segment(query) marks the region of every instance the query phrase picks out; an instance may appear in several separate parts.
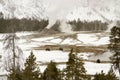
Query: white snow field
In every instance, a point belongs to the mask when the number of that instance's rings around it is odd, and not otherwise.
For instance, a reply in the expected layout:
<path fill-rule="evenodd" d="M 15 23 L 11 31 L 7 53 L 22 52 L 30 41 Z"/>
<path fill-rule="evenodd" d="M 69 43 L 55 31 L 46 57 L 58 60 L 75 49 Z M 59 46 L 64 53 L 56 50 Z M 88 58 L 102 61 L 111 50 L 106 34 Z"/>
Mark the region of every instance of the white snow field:
<path fill-rule="evenodd" d="M 34 50 L 33 52 L 36 57 L 38 64 L 42 64 L 47 63 L 51 61 L 58 62 L 67 62 L 68 60 L 68 56 L 69 52 L 57 51 L 52 51 L 38 50 Z M 100 73 L 103 69 L 103 72 L 107 74 L 107 73 L 110 69 L 112 64 L 108 63 L 98 63 L 90 62 L 86 61 L 84 67 L 85 65 L 85 68 L 87 72 L 87 74 L 93 75 L 97 73 Z M 88 60 L 89 58 L 89 56 L 93 56 L 93 54 L 89 53 L 78 53 L 79 57 L 83 57 L 81 58 L 86 59 Z M 58 68 L 61 69 L 65 68 L 67 66 L 64 64 L 60 65 L 58 65 Z M 43 72 L 46 67 L 46 65 L 41 65 L 40 67 L 42 72 Z M 30 53 L 30 51 L 26 51 L 24 52 L 25 54 L 26 59 L 29 55 Z M 117 75 L 118 77 L 118 72 Z"/>
<path fill-rule="evenodd" d="M 56 51 L 52 51 L 38 50 L 33 50 L 33 52 L 36 57 L 36 61 L 42 63 L 53 61 L 56 62 L 67 62 L 68 60 L 68 54 L 69 52 Z M 28 57 L 31 51 L 25 51 L 24 54 L 25 52 L 25 57 Z"/>
<path fill-rule="evenodd" d="M 28 49 L 30 50 L 32 47 L 39 47 L 45 45 L 53 45 L 57 44 L 55 45 L 60 44 L 75 45 L 79 46 L 83 45 L 90 46 L 94 46 L 107 45 L 109 43 L 109 39 L 108 35 L 107 35 L 100 33 L 88 33 L 90 34 L 84 33 L 76 34 L 77 36 L 75 40 L 75 38 L 67 37 L 64 39 L 60 38 L 62 37 L 56 36 L 42 37 L 27 38 L 27 35 L 38 34 L 36 33 L 30 33 L 26 32 L 28 33 L 21 33 L 23 34 L 17 33 L 18 37 L 20 37 L 18 46 L 21 47 L 23 50 Z M 23 36 L 24 36 L 24 38 L 20 38 Z"/>
<path fill-rule="evenodd" d="M 91 33 L 89 34 L 78 34 L 78 39 L 84 43 L 84 44 L 89 45 L 96 45 L 96 46 L 108 44 L 109 42 L 109 37 L 108 36 L 104 36 L 100 37 L 99 36 L 103 34 L 101 33 L 102 34 L 98 33 Z"/>
<path fill-rule="evenodd" d="M 87 46 L 92 45 L 97 46 L 101 45 L 105 45 L 109 43 L 109 39 L 108 35 L 103 36 L 101 37 L 97 37 L 102 33 L 95 33 L 85 34 L 87 33 L 81 34 L 77 34 L 77 38 L 78 40 L 73 39 L 71 38 L 67 38 L 61 42 L 62 40 L 63 39 L 57 36 L 58 37 L 57 40 L 55 36 L 47 37 L 39 37 L 41 38 L 37 37 L 31 38 L 27 37 L 30 35 L 36 34 L 38 33 L 32 33 L 34 32 L 28 33 L 30 32 L 23 32 L 25 33 L 20 34 L 22 33 L 17 33 L 17 36 L 20 37 L 20 38 L 17 45 L 22 49 L 24 53 L 25 59 L 29 56 L 29 55 L 32 50 L 35 56 L 36 56 L 37 62 L 39 65 L 40 63 L 40 69 L 42 73 L 46 67 L 46 65 L 41 65 L 42 64 L 50 62 L 51 60 L 57 62 L 64 62 L 68 61 L 68 56 L 69 52 L 59 51 L 55 50 L 51 51 L 41 50 L 35 50 L 31 47 L 38 47 L 40 46 L 50 44 L 48 45 L 60 44 L 77 45 L 75 44 L 80 45 L 85 45 Z M 87 74 L 93 75 L 97 73 L 100 73 L 102 69 L 104 73 L 107 73 L 109 70 L 111 66 L 111 64 L 109 63 L 98 63 L 90 62 L 86 61 L 84 67 L 85 65 L 85 68 L 87 72 Z M 99 58 L 102 62 L 102 60 L 105 61 L 105 60 L 108 61 L 110 56 L 111 56 L 110 52 L 109 51 L 102 54 L 100 54 L 96 56 L 95 57 L 94 53 L 79 53 L 79 56 L 86 60 L 97 60 Z M 4 34 L 0 35 L 0 50 L 2 50 L 3 45 L 3 41 L 2 37 L 3 35 Z M 64 64 L 60 64 L 62 65 L 57 65 L 58 68 L 61 69 L 65 68 L 67 66 Z M 0 74 L 3 74 L 1 68 L 0 70 Z M 119 76 L 118 72 L 117 74 L 116 72 L 117 76 Z"/>

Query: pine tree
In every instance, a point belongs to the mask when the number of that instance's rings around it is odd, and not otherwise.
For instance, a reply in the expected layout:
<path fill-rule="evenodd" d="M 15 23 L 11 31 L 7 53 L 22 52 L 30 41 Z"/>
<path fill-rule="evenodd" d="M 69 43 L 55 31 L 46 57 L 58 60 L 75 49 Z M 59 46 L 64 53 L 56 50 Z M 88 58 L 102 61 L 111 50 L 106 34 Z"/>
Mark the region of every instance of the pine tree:
<path fill-rule="evenodd" d="M 66 80 L 74 80 L 74 79 L 75 71 L 74 73 L 75 69 L 75 66 L 74 68 L 75 62 L 75 55 L 73 53 L 73 49 L 71 49 L 71 52 L 69 54 L 69 58 L 67 64 L 66 71 L 65 69 L 66 75 Z"/>
<path fill-rule="evenodd" d="M 22 80 L 22 71 L 19 66 L 14 70 L 16 71 L 12 70 L 11 71 L 8 77 L 8 80 L 15 80 L 13 79 L 18 80 Z M 15 78 L 14 76 L 15 74 Z"/>
<path fill-rule="evenodd" d="M 51 61 L 48 65 L 43 74 L 43 80 L 60 80 L 59 75 L 59 71 L 56 66 L 56 63 Z"/>
<path fill-rule="evenodd" d="M 94 75 L 94 79 L 92 80 L 118 80 L 115 74 L 114 73 L 112 67 L 107 74 L 103 73 L 103 71 L 100 72 L 102 73 L 97 73 Z"/>
<path fill-rule="evenodd" d="M 34 55 L 32 51 L 27 59 L 26 58 L 25 69 L 23 71 L 23 80 L 40 80 L 40 71 L 38 67 L 37 66 L 36 62 L 34 61 L 36 61 L 36 57 Z"/>
<path fill-rule="evenodd" d="M 19 78 L 20 76 L 19 77 L 20 74 L 18 73 L 21 73 L 21 70 L 23 66 L 23 54 L 22 50 L 18 47 L 17 42 L 18 37 L 17 37 L 15 33 L 13 33 L 5 35 L 4 40 L 4 45 L 3 50 L 4 48 L 3 62 L 3 67 L 4 67 L 6 71 L 10 72 L 9 78 L 12 80 L 16 80 L 18 76 Z"/>
<path fill-rule="evenodd" d="M 92 80 L 108 80 L 106 77 L 105 72 L 104 74 L 102 70 L 101 73 L 97 73 L 94 75 L 94 79 Z"/>
<path fill-rule="evenodd" d="M 88 80 L 88 77 L 86 75 L 86 71 L 83 65 L 85 64 L 83 63 L 82 59 L 78 58 L 76 54 L 73 54 L 73 49 L 71 49 L 71 51 L 69 55 L 69 59 L 67 63 L 67 66 L 65 70 L 66 73 L 64 74 L 66 74 L 65 79 L 66 80 Z"/>
<path fill-rule="evenodd" d="M 111 30 L 111 33 L 109 39 L 110 37 L 110 45 L 109 43 L 108 48 L 115 54 L 112 56 L 111 57 L 110 59 L 112 60 L 114 68 L 118 70 L 120 74 L 120 27 L 118 27 L 114 26 Z"/>
<path fill-rule="evenodd" d="M 112 68 L 111 68 L 106 76 L 107 80 L 118 80 Z"/>

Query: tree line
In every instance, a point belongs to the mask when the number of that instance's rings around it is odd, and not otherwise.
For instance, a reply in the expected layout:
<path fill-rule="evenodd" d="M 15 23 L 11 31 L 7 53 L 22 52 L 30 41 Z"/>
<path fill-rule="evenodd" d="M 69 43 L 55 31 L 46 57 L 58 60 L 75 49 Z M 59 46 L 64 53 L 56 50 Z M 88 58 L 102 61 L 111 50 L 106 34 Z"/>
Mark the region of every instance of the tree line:
<path fill-rule="evenodd" d="M 106 22 L 102 22 L 97 20 L 88 22 L 89 21 L 82 21 L 78 19 L 76 22 L 76 20 L 70 21 L 68 21 L 68 24 L 72 25 L 73 30 L 76 31 L 103 31 L 107 29 L 108 24 Z"/>
<path fill-rule="evenodd" d="M 43 73 L 40 72 L 39 65 L 37 65 L 36 60 L 36 58 L 34 54 L 33 53 L 32 51 L 29 56 L 26 60 L 25 65 L 24 63 L 25 68 L 21 70 L 20 70 L 18 66 L 15 70 L 16 71 L 11 70 L 11 72 L 8 77 L 8 80 L 92 80 L 91 76 L 87 74 L 86 75 L 86 71 L 84 67 L 84 63 L 82 59 L 83 58 L 78 57 L 76 51 L 74 54 L 73 50 L 72 48 L 69 54 L 69 58 L 67 63 L 66 64 L 66 68 L 65 68 L 62 70 L 58 69 L 56 63 L 52 61 L 48 64 L 46 69 L 45 69 Z M 100 73 L 96 73 L 93 78 L 93 80 L 118 80 L 113 71 L 112 68 L 111 68 L 109 72 L 106 74 L 102 72 Z M 13 79 L 14 77 L 13 73 L 15 73 L 15 79 Z"/>
<path fill-rule="evenodd" d="M 42 21 L 27 19 L 15 19 L 17 18 L 11 19 L 6 19 L 0 18 L 0 33 L 9 33 L 13 31 L 16 31 L 14 32 L 19 31 L 38 31 L 39 30 L 40 31 L 44 29 L 48 24 L 48 20 L 40 20 Z"/>
<path fill-rule="evenodd" d="M 44 29 L 49 23 L 49 20 L 44 20 L 44 19 L 40 21 L 33 19 L 35 20 L 27 19 L 15 19 L 17 18 L 10 19 L 6 19 L 0 18 L 0 33 L 8 33 L 14 31 L 38 31 L 38 30 L 40 31 Z M 107 29 L 108 24 L 106 22 L 96 21 L 98 20 L 94 21 L 89 21 L 91 22 L 85 21 L 80 21 L 79 19 L 76 21 L 77 20 L 69 21 L 66 23 L 69 24 L 72 26 L 73 31 L 103 31 Z M 54 31 L 59 31 L 60 33 L 60 28 L 59 28 L 61 23 L 58 19 L 55 24 L 52 25 L 51 29 L 56 30 Z"/>
<path fill-rule="evenodd" d="M 20 65 L 19 62 L 18 64 L 19 60 L 15 66 L 14 67 L 11 62 L 10 68 L 11 67 L 9 71 L 8 79 L 11 80 L 91 80 L 91 76 L 87 74 L 85 69 L 84 67 L 84 63 L 81 57 L 77 56 L 77 52 L 79 51 L 71 49 L 68 60 L 66 64 L 66 68 L 65 68 L 62 70 L 58 69 L 56 63 L 52 61 L 48 64 L 46 69 L 45 69 L 43 73 L 40 72 L 39 66 L 36 62 L 36 58 L 32 51 L 29 57 L 27 58 L 25 63 L 24 64 L 24 68 L 20 69 Z M 103 71 L 100 72 L 102 73 L 96 73 L 93 77 L 92 76 L 93 80 L 118 80 L 114 72 L 114 70 L 118 70 L 118 71 L 120 75 L 120 27 L 116 26 L 114 26 L 111 30 L 110 37 L 109 35 L 110 41 L 109 45 L 108 43 L 108 48 L 113 54 L 114 55 L 109 58 L 111 59 L 113 66 L 112 64 L 111 68 L 107 74 L 103 73 Z M 7 48 L 9 48 L 13 51 L 14 48 L 15 50 L 15 47 L 13 47 L 15 36 L 11 39 L 10 36 L 12 37 L 12 35 L 10 35 L 6 37 L 6 41 L 9 37 L 10 39 L 8 40 L 12 40 L 13 43 L 10 42 L 12 41 L 7 41 L 7 43 L 5 45 L 9 42 L 11 43 L 11 49 L 7 44 Z M 15 60 L 13 62 L 20 58 L 22 58 L 18 56 L 20 55 L 15 54 L 14 58 L 13 56 L 12 56 Z"/>

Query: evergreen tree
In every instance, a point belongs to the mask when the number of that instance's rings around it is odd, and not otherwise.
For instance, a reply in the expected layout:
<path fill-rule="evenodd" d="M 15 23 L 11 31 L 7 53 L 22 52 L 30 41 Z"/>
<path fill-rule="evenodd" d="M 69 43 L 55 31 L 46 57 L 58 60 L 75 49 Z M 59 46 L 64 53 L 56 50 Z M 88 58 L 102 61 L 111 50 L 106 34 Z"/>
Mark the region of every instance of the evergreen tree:
<path fill-rule="evenodd" d="M 19 66 L 18 65 L 17 69 L 14 70 L 16 71 L 12 70 L 11 71 L 8 77 L 8 80 L 14 80 L 14 74 L 15 76 L 15 80 L 22 80 L 22 72 Z"/>
<path fill-rule="evenodd" d="M 112 60 L 114 68 L 118 70 L 120 74 L 120 27 L 118 27 L 114 26 L 111 30 L 111 33 L 109 39 L 110 37 L 110 45 L 109 43 L 108 47 L 114 54 L 110 59 Z"/>
<path fill-rule="evenodd" d="M 111 68 L 106 76 L 107 80 L 118 80 L 114 72 L 113 73 L 113 69 Z"/>
<path fill-rule="evenodd" d="M 92 80 L 118 80 L 115 74 L 114 73 L 112 67 L 107 74 L 103 73 L 103 71 L 100 72 L 102 73 L 97 73 L 94 75 L 94 79 Z"/>
<path fill-rule="evenodd" d="M 21 76 L 18 76 L 21 74 L 21 70 L 23 66 L 23 54 L 22 50 L 18 47 L 17 42 L 18 37 L 17 37 L 15 33 L 10 33 L 12 34 L 6 34 L 4 38 L 4 45 L 3 50 L 4 48 L 3 62 L 4 65 L 2 66 L 4 67 L 6 71 L 10 72 L 9 79 L 12 80 L 17 80 L 17 78 Z"/>
<path fill-rule="evenodd" d="M 36 61 L 36 57 L 34 56 L 33 52 L 31 52 L 29 57 L 26 59 L 25 68 L 23 71 L 23 80 L 40 80 L 40 71 L 38 67 L 37 66 L 36 62 L 34 61 Z"/>
<path fill-rule="evenodd" d="M 59 77 L 59 71 L 56 66 L 56 63 L 51 61 L 48 65 L 43 74 L 43 80 L 61 80 Z"/>
<path fill-rule="evenodd" d="M 102 70 L 101 73 L 97 73 L 94 75 L 94 79 L 92 80 L 108 80 L 106 77 L 105 72 L 104 74 Z"/>
<path fill-rule="evenodd" d="M 65 80 L 88 80 L 88 77 L 86 75 L 86 71 L 83 65 L 85 64 L 83 63 L 82 59 L 78 58 L 76 54 L 73 54 L 73 49 L 71 49 L 71 51 L 69 55 L 69 59 L 67 63 L 67 66 L 65 70 L 66 77 L 65 75 Z"/>

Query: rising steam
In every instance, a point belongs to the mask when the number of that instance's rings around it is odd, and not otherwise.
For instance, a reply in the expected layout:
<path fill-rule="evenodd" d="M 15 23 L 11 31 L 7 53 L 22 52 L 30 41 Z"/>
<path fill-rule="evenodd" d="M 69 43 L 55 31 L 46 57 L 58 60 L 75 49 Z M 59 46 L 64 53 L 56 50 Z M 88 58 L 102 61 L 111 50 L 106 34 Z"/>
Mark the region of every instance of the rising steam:
<path fill-rule="evenodd" d="M 47 15 L 49 20 L 49 25 L 47 27 L 48 29 L 51 28 L 52 25 L 58 20 L 63 21 L 61 22 L 62 26 L 60 26 L 60 28 L 64 33 L 64 30 L 71 30 L 70 25 L 67 25 L 66 23 L 67 21 L 66 16 L 74 10 L 79 8 L 80 7 L 87 7 L 94 8 L 99 11 L 100 11 L 100 13 L 108 19 L 113 21 L 117 19 L 118 20 L 120 20 L 120 9 L 119 9 L 120 7 L 119 2 L 120 4 L 120 0 L 0 0 L 0 12 L 2 12 L 5 19 L 10 18 L 14 18 L 23 19 L 21 18 L 34 19 L 41 20 L 42 17 L 42 19 L 46 18 Z M 81 16 L 84 18 L 87 16 L 85 15 L 86 16 Z M 64 25 L 65 27 L 65 28 L 63 27 Z M 109 2 L 109 6 L 108 4 Z M 62 29 L 63 28 L 65 29 Z"/>
<path fill-rule="evenodd" d="M 66 23 L 67 22 L 63 20 L 62 22 L 61 20 L 60 31 L 63 32 L 70 33 L 74 30 L 72 30 L 72 26 L 71 25 Z"/>
<path fill-rule="evenodd" d="M 103 12 L 100 13 L 100 15 L 104 16 L 109 20 L 114 19 L 114 20 L 119 18 L 117 17 L 116 16 L 116 12 L 117 14 L 116 10 L 117 11 L 120 12 L 119 7 L 120 9 L 120 6 L 117 4 L 120 2 L 119 0 L 113 1 L 115 0 L 63 0 L 65 1 L 61 0 L 44 0 L 44 1 L 46 5 L 47 16 L 49 17 L 49 25 L 47 27 L 48 29 L 51 28 L 52 25 L 55 24 L 56 21 L 59 20 L 60 20 L 62 25 L 60 26 L 60 30 L 63 32 L 67 31 L 68 32 L 72 30 L 72 27 L 70 25 L 66 24 L 67 20 L 66 21 L 66 16 L 75 9 L 76 9 L 82 6 L 82 7 L 86 7 L 95 8 L 96 10 L 100 10 L 103 9 Z M 111 23 L 110 24 L 108 27 L 108 30 L 106 31 L 109 31 L 113 25 L 117 25 L 116 24 L 115 22 Z M 110 13 L 104 15 L 105 10 L 104 12 L 105 7 L 106 9 L 110 9 Z M 109 6 L 108 4 L 109 1 Z"/>
<path fill-rule="evenodd" d="M 58 20 L 62 21 L 61 22 L 60 30 L 63 32 L 68 32 L 72 30 L 71 26 L 65 23 L 67 22 L 66 18 L 67 14 L 71 12 L 71 11 L 77 7 L 78 7 L 79 3 L 79 0 L 63 0 L 65 1 L 61 0 L 52 0 L 49 2 L 48 0 L 44 0 L 47 6 L 46 5 L 46 9 L 49 9 L 45 11 L 48 11 L 46 12 L 49 18 L 49 25 L 47 27 L 48 29 L 52 27 L 53 23 L 54 25 L 57 20 Z"/>

